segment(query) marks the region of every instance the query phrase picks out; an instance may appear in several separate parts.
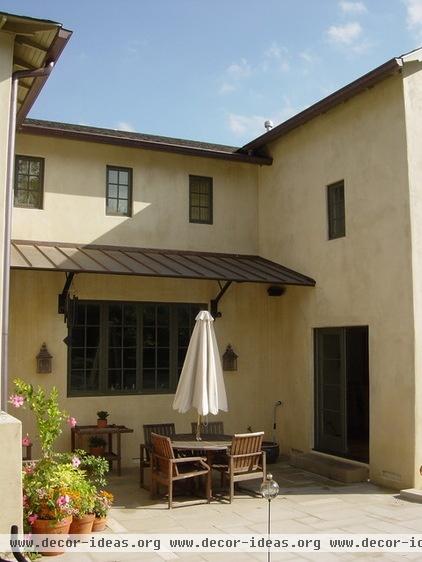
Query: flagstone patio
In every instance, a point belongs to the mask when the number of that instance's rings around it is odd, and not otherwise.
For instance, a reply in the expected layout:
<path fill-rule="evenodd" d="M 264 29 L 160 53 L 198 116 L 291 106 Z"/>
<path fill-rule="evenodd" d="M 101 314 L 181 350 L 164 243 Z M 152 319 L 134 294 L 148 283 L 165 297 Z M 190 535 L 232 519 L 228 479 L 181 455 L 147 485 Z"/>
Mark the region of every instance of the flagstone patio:
<path fill-rule="evenodd" d="M 405 533 L 422 533 L 422 504 L 413 503 L 398 499 L 396 492 L 380 488 L 370 483 L 350 484 L 344 485 L 290 466 L 284 461 L 269 467 L 280 487 L 280 494 L 272 504 L 272 530 L 276 533 Z M 116 532 L 163 533 L 266 533 L 267 506 L 264 499 L 250 496 L 242 490 L 231 505 L 220 498 L 208 505 L 203 503 L 201 498 L 188 498 L 176 496 L 173 510 L 168 510 L 165 499 L 151 500 L 148 491 L 138 488 L 138 473 L 136 469 L 126 469 L 122 477 L 112 476 L 110 480 L 110 488 L 115 495 L 115 506 L 110 513 L 110 530 Z M 139 560 L 146 561 L 172 560 L 207 561 L 221 561 L 266 560 L 266 554 L 176 553 L 132 554 L 103 553 L 94 555 L 77 555 L 78 562 Z M 397 560 L 398 554 L 376 553 L 372 554 L 350 553 L 340 555 L 326 553 L 278 554 L 274 553 L 271 560 L 319 560 L 328 561 L 340 559 L 349 560 L 359 559 L 372 560 L 378 559 Z M 400 554 L 399 559 L 420 560 L 421 554 Z M 60 557 L 61 561 L 75 560 L 75 555 L 66 554 Z"/>

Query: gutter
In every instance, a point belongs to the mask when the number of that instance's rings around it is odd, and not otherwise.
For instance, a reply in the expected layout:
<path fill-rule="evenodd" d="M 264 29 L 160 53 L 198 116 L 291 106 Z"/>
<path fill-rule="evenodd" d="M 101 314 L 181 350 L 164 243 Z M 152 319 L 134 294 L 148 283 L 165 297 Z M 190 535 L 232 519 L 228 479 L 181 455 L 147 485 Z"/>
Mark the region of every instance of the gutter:
<path fill-rule="evenodd" d="M 45 66 L 38 69 L 23 71 L 18 71 L 12 74 L 11 97 L 9 116 L 7 159 L 6 187 L 3 240 L 3 272 L 2 279 L 3 283 L 2 302 L 1 339 L 0 345 L 1 355 L 0 368 L 1 396 L 0 409 L 6 412 L 8 403 L 8 347 L 9 325 L 10 289 L 11 234 L 14 184 L 14 170 L 16 129 L 17 117 L 16 113 L 17 107 L 17 100 L 19 80 L 23 78 L 31 78 L 48 77 L 54 66 L 54 62 L 49 62 Z"/>

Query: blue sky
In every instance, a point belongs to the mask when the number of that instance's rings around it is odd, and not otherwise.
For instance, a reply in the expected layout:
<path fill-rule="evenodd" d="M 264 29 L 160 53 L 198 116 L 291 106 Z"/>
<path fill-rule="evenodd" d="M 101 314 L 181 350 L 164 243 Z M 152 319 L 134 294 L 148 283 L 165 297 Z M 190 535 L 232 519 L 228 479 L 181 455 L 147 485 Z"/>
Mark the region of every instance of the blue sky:
<path fill-rule="evenodd" d="M 238 145 L 242 145 L 264 131 L 263 122 L 269 118 L 278 123 L 387 60 L 422 45 L 422 0 L 172 0 L 18 0 L 2 0 L 0 10 L 59 21 L 75 32 L 57 66 L 31 112 L 32 117 Z"/>

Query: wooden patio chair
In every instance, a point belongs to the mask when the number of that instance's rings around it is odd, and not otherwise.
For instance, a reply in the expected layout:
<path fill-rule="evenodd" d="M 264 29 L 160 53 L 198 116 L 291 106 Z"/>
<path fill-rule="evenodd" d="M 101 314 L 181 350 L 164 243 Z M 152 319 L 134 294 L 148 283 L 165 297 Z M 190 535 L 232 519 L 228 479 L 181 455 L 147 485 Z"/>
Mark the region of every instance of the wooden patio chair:
<path fill-rule="evenodd" d="M 261 478 L 263 482 L 266 477 L 266 457 L 262 447 L 264 432 L 256 432 L 258 433 L 236 434 L 233 436 L 231 446 L 226 456 L 228 461 L 223 464 L 213 464 L 212 468 L 220 472 L 221 476 L 221 484 L 223 487 L 225 478 L 229 480 L 229 501 L 232 502 L 234 495 L 234 487 L 237 482 Z"/>
<path fill-rule="evenodd" d="M 140 487 L 144 487 L 144 472 L 145 468 L 149 468 L 151 465 L 151 454 L 152 448 L 151 437 L 152 433 L 169 437 L 173 436 L 175 433 L 175 423 L 162 423 L 160 424 L 143 424 L 144 438 L 144 443 L 140 445 Z"/>
<path fill-rule="evenodd" d="M 200 435 L 224 435 L 224 423 L 221 421 L 213 421 L 211 422 L 201 422 L 200 427 Z M 191 422 L 191 426 L 192 434 L 196 436 L 197 426 L 197 422 Z"/>
<path fill-rule="evenodd" d="M 193 457 L 175 458 L 173 449 L 170 438 L 165 436 L 152 433 L 151 436 L 152 447 L 151 458 L 151 497 L 154 497 L 158 493 L 160 484 L 168 488 L 168 508 L 172 509 L 173 491 L 174 482 L 176 482 L 203 476 L 206 476 L 206 492 L 207 504 L 211 499 L 211 470 L 202 457 Z"/>

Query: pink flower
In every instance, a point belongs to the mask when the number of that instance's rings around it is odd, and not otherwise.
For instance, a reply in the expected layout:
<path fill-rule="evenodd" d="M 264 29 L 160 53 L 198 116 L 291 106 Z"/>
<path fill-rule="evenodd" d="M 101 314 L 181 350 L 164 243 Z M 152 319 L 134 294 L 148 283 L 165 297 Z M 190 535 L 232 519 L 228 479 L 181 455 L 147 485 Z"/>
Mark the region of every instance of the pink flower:
<path fill-rule="evenodd" d="M 77 421 L 76 418 L 72 417 L 69 417 L 67 421 L 68 425 L 72 428 L 76 426 L 77 425 Z"/>
<path fill-rule="evenodd" d="M 32 526 L 34 522 L 38 519 L 38 515 L 34 514 L 32 514 L 28 516 L 28 521 L 31 526 Z"/>
<path fill-rule="evenodd" d="M 61 495 L 57 500 L 57 505 L 60 507 L 66 507 L 70 500 L 68 495 Z"/>
<path fill-rule="evenodd" d="M 74 468 L 78 468 L 80 466 L 81 462 L 79 458 L 75 456 L 72 459 L 72 465 Z"/>
<path fill-rule="evenodd" d="M 22 445 L 26 447 L 32 445 L 32 441 L 30 439 L 28 434 L 26 434 L 26 435 L 22 440 Z"/>
<path fill-rule="evenodd" d="M 25 400 L 24 397 L 17 394 L 15 394 L 10 396 L 9 401 L 14 407 L 18 408 L 22 406 L 23 406 Z"/>

